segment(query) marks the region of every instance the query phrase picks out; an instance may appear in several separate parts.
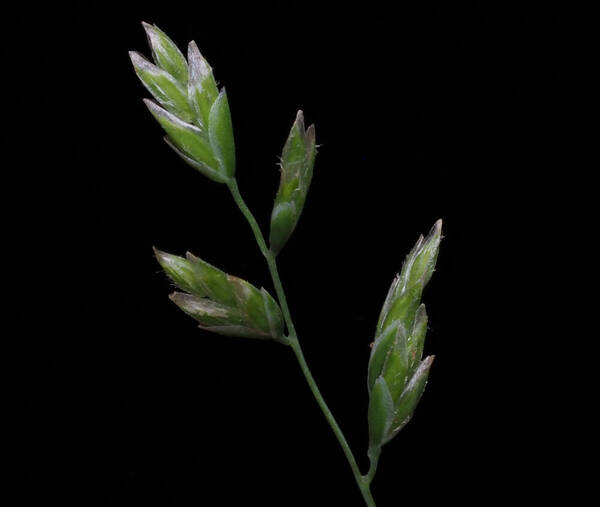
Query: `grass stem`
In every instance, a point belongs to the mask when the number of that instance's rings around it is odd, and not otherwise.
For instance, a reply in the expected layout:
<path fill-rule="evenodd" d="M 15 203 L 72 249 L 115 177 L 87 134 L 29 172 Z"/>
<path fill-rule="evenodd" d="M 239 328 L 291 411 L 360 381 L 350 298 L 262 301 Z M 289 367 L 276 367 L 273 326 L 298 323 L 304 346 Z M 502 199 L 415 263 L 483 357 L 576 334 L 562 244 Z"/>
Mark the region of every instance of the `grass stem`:
<path fill-rule="evenodd" d="M 377 464 L 372 461 L 369 473 L 365 476 L 361 475 L 359 467 L 342 431 L 325 401 L 307 364 L 292 320 L 284 290 L 278 272 L 275 255 L 267 246 L 261 230 L 256 220 L 241 196 L 236 180 L 234 179 L 228 184 L 234 200 L 251 227 L 260 250 L 267 262 L 277 295 L 288 330 L 288 344 L 292 347 L 304 376 L 311 390 L 328 423 L 332 429 L 349 463 L 358 486 L 368 507 L 377 507 L 370 491 L 370 486 Z"/>

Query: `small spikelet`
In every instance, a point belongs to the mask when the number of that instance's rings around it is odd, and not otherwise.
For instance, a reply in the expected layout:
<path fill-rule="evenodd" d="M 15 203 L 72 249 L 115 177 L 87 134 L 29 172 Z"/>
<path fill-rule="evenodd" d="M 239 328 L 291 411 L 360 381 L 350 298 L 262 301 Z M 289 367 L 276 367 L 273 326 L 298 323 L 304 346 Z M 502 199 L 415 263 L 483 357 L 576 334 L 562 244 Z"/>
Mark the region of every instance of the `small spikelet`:
<path fill-rule="evenodd" d="M 370 449 L 371 454 L 377 454 L 379 448 L 396 435 L 408 422 L 419 401 L 425 387 L 433 355 L 421 361 L 428 320 L 424 305 L 420 304 L 423 289 L 429 281 L 434 270 L 440 244 L 442 223 L 439 219 L 426 237 L 420 236 L 404 262 L 400 274 L 396 276 L 391 285 L 381 311 L 377 327 L 377 332 L 369 362 L 368 387 L 373 398 L 375 384 L 378 378 L 383 378 L 387 389 L 394 405 L 394 417 L 385 436 L 377 442 L 371 442 Z"/>
<path fill-rule="evenodd" d="M 135 51 L 130 51 L 130 57 L 136 73 L 141 81 L 156 101 L 145 100 L 148 109 L 167 133 L 166 142 L 182 160 L 208 178 L 219 183 L 231 184 L 235 171 L 235 150 L 232 125 L 227 96 L 224 89 L 219 92 L 211 68 L 203 57 L 193 41 L 188 46 L 188 62 L 170 38 L 155 25 L 143 23 L 152 52 L 154 64 Z"/>
<path fill-rule="evenodd" d="M 280 185 L 276 197 L 271 217 L 270 234 L 270 244 L 271 250 L 275 255 L 281 250 L 288 240 L 295 228 L 303 209 L 307 194 L 311 183 L 316 152 L 315 129 L 313 124 L 305 130 L 303 112 L 299 110 L 283 149 L 281 159 L 281 174 Z"/>
<path fill-rule="evenodd" d="M 188 252 L 184 258 L 154 249 L 156 258 L 165 272 L 177 286 L 184 291 L 171 294 L 170 299 L 180 308 L 199 322 L 201 328 L 223 335 L 268 339 L 284 341 L 283 330 L 283 318 L 279 306 L 265 289 L 259 290 L 248 282 L 224 272 Z"/>

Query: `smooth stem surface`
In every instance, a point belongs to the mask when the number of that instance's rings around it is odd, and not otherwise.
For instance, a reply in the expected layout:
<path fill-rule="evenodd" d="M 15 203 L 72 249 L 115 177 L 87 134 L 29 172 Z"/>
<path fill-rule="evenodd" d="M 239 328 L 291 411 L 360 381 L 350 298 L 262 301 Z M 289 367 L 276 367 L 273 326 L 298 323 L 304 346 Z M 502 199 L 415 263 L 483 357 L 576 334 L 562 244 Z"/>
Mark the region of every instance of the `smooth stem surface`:
<path fill-rule="evenodd" d="M 288 328 L 290 341 L 296 340 L 296 334 L 291 317 L 281 282 L 278 273 L 274 255 L 267 246 L 261 230 L 256 220 L 244 201 L 239 191 L 235 178 L 228 185 L 235 201 L 241 211 L 246 218 L 250 225 L 262 254 L 266 258 L 270 272 L 280 304 L 286 324 Z"/>
<path fill-rule="evenodd" d="M 370 484 L 371 480 L 367 476 L 363 477 L 360 473 L 357 463 L 343 433 L 321 394 L 308 366 L 305 359 L 298 339 L 291 341 L 291 346 L 295 353 L 303 373 L 316 400 L 338 440 L 352 469 L 356 481 L 360 489 L 367 506 L 372 507 L 376 507 L 370 491 Z"/>
<path fill-rule="evenodd" d="M 371 467 L 367 476 L 362 476 L 353 454 L 347 442 L 343 433 L 321 394 L 303 355 L 302 349 L 297 337 L 285 295 L 278 272 L 275 256 L 267 246 L 261 230 L 253 215 L 245 203 L 239 191 L 235 178 L 228 186 L 236 203 L 249 223 L 261 251 L 267 262 L 286 324 L 289 332 L 288 341 L 294 352 L 308 384 L 316 400 L 339 442 L 350 465 L 358 486 L 368 507 L 377 507 L 370 491 L 370 486 L 376 467 L 376 463 L 371 462 Z"/>
<path fill-rule="evenodd" d="M 379 450 L 375 455 L 370 457 L 370 467 L 368 472 L 366 476 L 363 477 L 364 480 L 369 486 L 372 481 L 376 472 L 379 460 L 379 455 L 380 457 Z"/>

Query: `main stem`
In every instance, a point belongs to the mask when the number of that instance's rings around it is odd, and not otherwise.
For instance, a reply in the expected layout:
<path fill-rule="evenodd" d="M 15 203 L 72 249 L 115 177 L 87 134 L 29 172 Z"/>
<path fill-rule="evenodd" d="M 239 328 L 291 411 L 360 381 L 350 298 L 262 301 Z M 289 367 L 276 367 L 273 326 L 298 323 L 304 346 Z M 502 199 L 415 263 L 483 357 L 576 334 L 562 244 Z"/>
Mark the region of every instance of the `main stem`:
<path fill-rule="evenodd" d="M 236 203 L 247 220 L 253 232 L 260 250 L 267 262 L 277 295 L 289 333 L 288 342 L 295 354 L 303 374 L 316 400 L 342 448 L 351 468 L 358 486 L 368 507 L 377 507 L 370 491 L 370 486 L 376 467 L 376 461 L 372 462 L 368 475 L 362 476 L 354 456 L 342 431 L 325 401 L 307 364 L 292 320 L 284 290 L 280 279 L 274 254 L 267 246 L 261 230 L 256 220 L 244 201 L 239 191 L 237 182 L 234 178 L 228 185 Z"/>

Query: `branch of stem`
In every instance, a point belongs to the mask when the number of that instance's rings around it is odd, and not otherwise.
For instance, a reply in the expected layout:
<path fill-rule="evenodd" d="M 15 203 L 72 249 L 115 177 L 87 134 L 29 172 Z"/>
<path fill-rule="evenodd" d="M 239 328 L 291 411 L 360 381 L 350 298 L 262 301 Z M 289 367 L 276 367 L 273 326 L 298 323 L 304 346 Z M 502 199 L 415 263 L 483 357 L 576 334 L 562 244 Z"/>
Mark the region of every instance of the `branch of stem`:
<path fill-rule="evenodd" d="M 365 476 L 361 475 L 358 465 L 342 431 L 325 401 L 307 364 L 294 326 L 278 271 L 275 256 L 267 246 L 261 230 L 256 220 L 241 196 L 236 180 L 232 179 L 228 186 L 237 205 L 249 223 L 261 252 L 266 259 L 289 334 L 287 338 L 288 344 L 292 347 L 304 376 L 317 402 L 334 433 L 349 463 L 358 486 L 368 507 L 376 507 L 375 503 L 370 491 L 370 485 L 377 466 L 377 460 L 371 462 L 369 473 Z"/>

